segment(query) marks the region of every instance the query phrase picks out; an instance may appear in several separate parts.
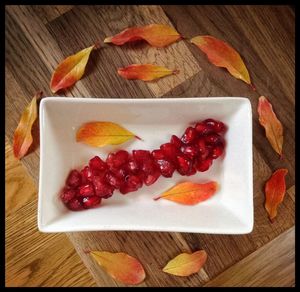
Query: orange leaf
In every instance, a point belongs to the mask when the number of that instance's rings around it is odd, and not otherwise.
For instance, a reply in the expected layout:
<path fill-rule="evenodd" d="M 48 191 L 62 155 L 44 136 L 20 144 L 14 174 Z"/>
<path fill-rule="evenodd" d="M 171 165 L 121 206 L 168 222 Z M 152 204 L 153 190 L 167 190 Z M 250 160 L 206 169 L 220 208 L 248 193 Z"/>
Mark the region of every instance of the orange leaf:
<path fill-rule="evenodd" d="M 164 47 L 176 41 L 181 38 L 178 32 L 173 28 L 167 25 L 161 24 L 152 24 L 144 26 L 127 28 L 118 34 L 112 37 L 107 37 L 104 41 L 104 43 L 112 43 L 116 45 L 122 45 L 128 42 L 139 40 L 144 40 L 148 42 L 151 46 L 158 47 Z"/>
<path fill-rule="evenodd" d="M 117 145 L 125 142 L 130 139 L 134 137 L 141 139 L 136 136 L 131 132 L 119 125 L 115 123 L 109 122 L 90 122 L 82 125 L 78 130 L 76 136 L 76 142 L 82 142 L 91 146 L 97 147 L 101 147 L 107 145 Z"/>
<path fill-rule="evenodd" d="M 211 36 L 198 36 L 191 39 L 191 42 L 198 46 L 207 56 L 210 62 L 215 65 L 219 67 L 223 67 L 227 69 L 235 78 L 240 79 L 247 83 L 247 84 L 251 84 L 250 77 L 247 69 L 239 53 L 225 42 Z"/>
<path fill-rule="evenodd" d="M 84 49 L 75 54 L 68 57 L 60 63 L 52 75 L 50 86 L 52 92 L 54 93 L 61 89 L 65 89 L 65 88 L 69 87 L 78 81 L 83 76 L 87 62 L 88 62 L 91 51 L 99 47 L 98 43 L 94 44 L 94 45 Z"/>
<path fill-rule="evenodd" d="M 124 253 L 113 253 L 102 251 L 104 252 L 96 251 L 91 251 L 90 253 L 100 266 L 102 266 L 110 276 L 111 276 L 116 280 L 123 283 L 132 285 L 141 283 L 145 278 L 145 272 L 140 262 L 136 259 Z"/>
<path fill-rule="evenodd" d="M 180 71 L 176 70 L 170 70 L 164 67 L 151 64 L 135 64 L 119 69 L 118 70 L 118 74 L 124 78 L 127 79 L 139 79 L 145 81 L 151 81 L 168 75 L 175 74 L 176 74 Z"/>
<path fill-rule="evenodd" d="M 277 214 L 277 208 L 282 201 L 283 201 L 286 189 L 285 178 L 286 174 L 288 173 L 288 169 L 278 169 L 273 173 L 271 177 L 267 182 L 265 186 L 265 197 L 266 195 L 265 208 L 269 215 L 269 219 L 270 219 L 272 223 Z"/>
<path fill-rule="evenodd" d="M 197 273 L 202 267 L 205 263 L 207 259 L 207 254 L 204 250 L 200 250 L 195 252 L 191 254 L 185 253 L 180 254 L 170 261 L 167 264 L 163 269 L 164 272 L 174 275 L 179 276 L 188 276 L 192 274 Z"/>
<path fill-rule="evenodd" d="M 273 110 L 271 103 L 263 96 L 262 95 L 259 99 L 258 108 L 259 120 L 260 124 L 264 127 L 266 132 L 266 136 L 274 150 L 281 156 L 282 156 L 283 134 L 283 128 L 281 123 L 277 118 Z"/>
<path fill-rule="evenodd" d="M 176 202 L 181 204 L 188 205 L 194 205 L 199 203 L 208 199 L 217 191 L 218 187 L 217 182 L 212 181 L 204 184 L 199 184 L 188 182 L 180 183 L 170 189 L 154 199 L 157 200 L 161 198 Z"/>
<path fill-rule="evenodd" d="M 22 115 L 19 123 L 14 133 L 13 148 L 14 156 L 18 159 L 20 159 L 25 156 L 27 152 L 33 141 L 33 138 L 31 132 L 33 124 L 35 121 L 37 117 L 37 99 L 38 99 L 42 96 L 42 92 L 38 92 L 33 98 L 29 105 L 26 107 Z"/>

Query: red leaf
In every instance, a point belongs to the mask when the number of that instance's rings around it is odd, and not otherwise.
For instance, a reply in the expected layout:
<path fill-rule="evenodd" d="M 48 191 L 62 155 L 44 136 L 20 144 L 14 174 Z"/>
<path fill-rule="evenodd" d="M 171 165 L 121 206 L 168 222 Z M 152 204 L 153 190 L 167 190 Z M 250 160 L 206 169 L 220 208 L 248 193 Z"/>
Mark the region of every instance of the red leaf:
<path fill-rule="evenodd" d="M 250 77 L 247 69 L 241 57 L 238 52 L 225 42 L 214 37 L 210 36 L 198 36 L 191 39 L 191 42 L 198 46 L 207 56 L 210 62 L 215 65 L 219 67 L 223 67 L 227 69 L 235 78 L 240 79 L 247 83 L 247 84 L 251 84 Z"/>
<path fill-rule="evenodd" d="M 124 78 L 127 79 L 139 79 L 145 81 L 151 81 L 168 75 L 175 74 L 176 74 L 180 71 L 176 70 L 170 70 L 164 67 L 151 64 L 135 64 L 119 69 L 118 70 L 118 74 Z"/>
<path fill-rule="evenodd" d="M 167 46 L 181 38 L 178 32 L 173 28 L 167 25 L 161 24 L 152 24 L 144 26 L 127 28 L 118 34 L 112 37 L 107 37 L 104 41 L 104 43 L 112 43 L 119 46 L 124 44 L 128 42 L 139 40 L 144 40 L 148 42 L 151 46 L 158 47 L 163 47 Z"/>
<path fill-rule="evenodd" d="M 260 124 L 264 127 L 266 132 L 266 136 L 270 143 L 273 149 L 281 156 L 282 156 L 283 134 L 283 128 L 281 123 L 276 116 L 273 110 L 271 103 L 263 96 L 262 95 L 259 99 L 258 108 L 259 120 Z"/>
<path fill-rule="evenodd" d="M 272 223 L 277 215 L 277 209 L 280 204 L 283 200 L 285 195 L 286 190 L 285 177 L 289 170 L 285 169 L 278 169 L 273 173 L 271 177 L 267 182 L 265 186 L 265 197 L 266 195 L 265 208 L 269 215 L 269 219 L 270 219 Z"/>
<path fill-rule="evenodd" d="M 188 205 L 194 205 L 206 200 L 210 198 L 217 191 L 218 187 L 217 182 L 212 181 L 204 184 L 199 184 L 188 182 L 180 183 L 170 189 L 154 199 L 157 200 L 161 198 L 176 202 L 181 204 Z"/>
<path fill-rule="evenodd" d="M 14 133 L 13 148 L 14 156 L 18 159 L 20 159 L 25 156 L 27 152 L 33 141 L 33 138 L 31 132 L 33 124 L 35 121 L 37 117 L 37 99 L 38 99 L 42 96 L 42 92 L 38 92 L 33 98 L 29 105 L 26 107 L 22 115 L 19 123 Z"/>

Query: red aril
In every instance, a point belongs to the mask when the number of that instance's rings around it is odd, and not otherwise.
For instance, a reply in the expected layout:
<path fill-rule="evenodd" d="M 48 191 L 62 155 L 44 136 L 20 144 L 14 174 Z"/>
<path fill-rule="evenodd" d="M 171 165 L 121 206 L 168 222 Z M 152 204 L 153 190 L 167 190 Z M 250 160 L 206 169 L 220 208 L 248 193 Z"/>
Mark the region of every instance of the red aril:
<path fill-rule="evenodd" d="M 183 145 L 181 148 L 181 152 L 187 157 L 192 160 L 197 156 L 198 152 L 198 148 L 194 145 Z"/>
<path fill-rule="evenodd" d="M 128 160 L 129 156 L 129 154 L 127 151 L 123 150 L 120 150 L 115 153 L 113 153 L 109 154 L 107 159 L 106 162 L 110 168 L 118 168 L 125 164 Z"/>
<path fill-rule="evenodd" d="M 211 158 L 215 159 L 219 157 L 223 154 L 223 147 L 220 145 L 216 145 L 218 146 L 213 147 L 211 152 L 210 155 Z"/>
<path fill-rule="evenodd" d="M 107 170 L 108 166 L 107 165 L 99 156 L 97 156 L 93 157 L 89 162 L 89 166 L 90 168 L 93 172 L 96 171 L 101 171 L 99 172 Z"/>
<path fill-rule="evenodd" d="M 177 158 L 177 166 L 178 164 L 177 171 L 182 175 L 187 175 L 189 172 L 192 165 L 192 162 L 187 158 L 182 155 L 178 155 Z"/>
<path fill-rule="evenodd" d="M 127 164 L 125 168 L 129 173 L 136 174 L 138 173 L 139 169 L 138 163 L 132 158 L 127 162 Z"/>
<path fill-rule="evenodd" d="M 79 190 L 78 196 L 93 196 L 94 194 L 94 189 L 92 185 L 90 184 L 87 184 L 80 186 L 78 190 Z"/>
<path fill-rule="evenodd" d="M 148 174 L 144 177 L 144 181 L 145 185 L 147 185 L 148 186 L 153 184 L 160 176 L 161 175 L 159 170 L 155 170 L 155 171 L 149 174 Z"/>
<path fill-rule="evenodd" d="M 204 137 L 206 143 L 209 144 L 215 145 L 216 144 L 220 143 L 222 141 L 221 136 L 217 135 L 219 134 L 211 133 L 213 134 L 210 134 Z"/>
<path fill-rule="evenodd" d="M 163 151 L 159 149 L 155 149 L 157 150 L 153 150 L 151 154 L 152 156 L 155 160 L 164 159 L 165 157 Z"/>
<path fill-rule="evenodd" d="M 213 119 L 207 119 L 203 121 L 203 125 L 204 124 L 212 129 L 213 129 L 214 132 L 219 133 L 224 131 L 225 129 L 225 125 L 221 121 L 217 121 Z"/>
<path fill-rule="evenodd" d="M 165 143 L 160 146 L 160 150 L 163 152 L 164 156 L 172 161 L 176 161 L 176 155 L 179 154 L 179 150 L 178 149 L 174 144 L 170 143 Z"/>
<path fill-rule="evenodd" d="M 133 157 L 137 162 L 139 164 L 146 160 L 152 159 L 151 158 L 150 151 L 146 150 L 133 150 L 132 153 Z"/>
<path fill-rule="evenodd" d="M 203 160 L 207 158 L 209 154 L 209 150 L 207 146 L 209 146 L 205 144 L 205 141 L 203 137 L 202 137 L 198 139 L 196 143 L 198 150 L 198 155 L 201 160 Z"/>
<path fill-rule="evenodd" d="M 141 179 L 138 175 L 130 175 L 126 177 L 126 181 L 121 185 L 120 190 L 121 193 L 124 194 L 135 191 L 141 187 L 143 183 Z"/>
<path fill-rule="evenodd" d="M 96 206 L 100 204 L 101 202 L 101 198 L 97 196 L 92 196 L 90 197 L 84 197 L 82 200 L 82 204 L 84 208 L 88 209 Z"/>
<path fill-rule="evenodd" d="M 70 210 L 75 211 L 83 210 L 82 198 L 78 198 L 76 197 L 72 199 L 65 205 L 70 209 Z"/>
<path fill-rule="evenodd" d="M 155 172 L 155 171 L 157 168 L 156 164 L 155 164 L 154 160 L 148 160 L 144 161 L 142 166 L 141 169 L 145 174 L 149 174 Z"/>
<path fill-rule="evenodd" d="M 66 204 L 67 203 L 77 195 L 75 194 L 77 194 L 75 189 L 70 189 L 65 187 L 62 191 L 60 195 L 61 200 Z"/>
<path fill-rule="evenodd" d="M 165 159 L 158 159 L 160 160 L 156 160 L 156 164 L 158 165 L 160 172 L 164 177 L 172 177 L 173 174 L 175 170 L 175 166 L 169 161 Z"/>
<path fill-rule="evenodd" d="M 196 169 L 201 172 L 203 172 L 209 169 L 212 164 L 212 159 L 206 158 L 208 159 L 202 160 L 198 160 L 195 165 Z"/>
<path fill-rule="evenodd" d="M 175 135 L 172 135 L 171 138 L 170 142 L 176 146 L 178 148 L 180 148 L 182 144 L 181 140 Z"/>
<path fill-rule="evenodd" d="M 82 184 L 84 184 L 92 181 L 93 175 L 93 174 L 89 166 L 85 166 L 81 171 L 82 177 Z"/>
<path fill-rule="evenodd" d="M 78 187 L 81 183 L 81 175 L 79 171 L 77 170 L 72 170 L 69 174 L 66 181 L 66 184 L 71 187 L 74 188 Z"/>
<path fill-rule="evenodd" d="M 206 135 L 213 132 L 213 129 L 207 125 L 206 125 L 202 122 L 198 123 L 197 123 L 195 127 L 196 131 L 201 135 Z"/>
<path fill-rule="evenodd" d="M 184 144 L 189 144 L 191 143 L 196 139 L 197 135 L 197 131 L 192 127 L 188 127 L 185 131 L 185 132 L 182 137 L 181 140 Z"/>
<path fill-rule="evenodd" d="M 187 174 L 187 176 L 191 176 L 195 174 L 196 174 L 197 171 L 195 167 L 193 166 L 192 165 Z"/>
<path fill-rule="evenodd" d="M 103 198 L 107 198 L 111 196 L 112 196 L 113 193 L 115 188 L 106 182 L 103 178 L 96 176 L 93 179 L 93 183 L 95 191 L 95 195 Z"/>
<path fill-rule="evenodd" d="M 120 187 L 124 180 L 123 178 L 111 172 L 109 172 L 107 173 L 105 178 L 108 183 L 112 186 L 117 189 Z"/>

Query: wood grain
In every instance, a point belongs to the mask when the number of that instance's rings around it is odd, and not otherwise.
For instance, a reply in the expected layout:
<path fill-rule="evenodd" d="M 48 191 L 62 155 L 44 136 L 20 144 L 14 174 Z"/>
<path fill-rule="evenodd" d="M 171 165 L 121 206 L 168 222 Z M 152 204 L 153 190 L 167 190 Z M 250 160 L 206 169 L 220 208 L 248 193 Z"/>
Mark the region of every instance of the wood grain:
<path fill-rule="evenodd" d="M 39 232 L 37 228 L 37 192 L 33 181 L 22 164 L 14 158 L 10 144 L 6 140 L 5 151 L 6 162 L 5 167 L 6 173 L 5 177 L 6 191 L 6 216 L 5 223 L 6 251 L 5 256 L 6 260 L 5 267 L 5 283 L 7 287 L 31 286 L 94 286 L 95 283 L 86 269 L 67 238 L 64 234 L 44 234 Z"/>
<path fill-rule="evenodd" d="M 239 262 L 231 267 L 211 281 L 204 285 L 206 287 L 237 287 L 241 286 L 248 287 L 257 287 L 261 286 L 276 287 L 292 287 L 295 283 L 295 228 L 292 227 L 264 246 L 243 259 Z"/>
<path fill-rule="evenodd" d="M 250 234 L 240 235 L 223 235 L 157 232 L 82 232 L 66 234 L 95 280 L 91 281 L 90 274 L 79 272 L 82 268 L 65 235 L 47 235 L 39 233 L 36 228 L 36 196 L 34 183 L 19 174 L 24 165 L 34 182 L 38 183 L 39 157 L 39 146 L 19 163 L 15 161 L 8 150 L 6 157 L 8 168 L 6 200 L 7 226 L 7 263 L 9 284 L 17 286 L 73 286 L 78 285 L 123 286 L 110 278 L 84 251 L 88 249 L 95 250 L 124 251 L 139 258 L 145 267 L 147 278 L 141 286 L 255 286 L 294 286 L 294 262 L 293 227 L 295 223 L 295 147 L 295 12 L 290 6 L 230 6 L 196 5 L 190 6 L 42 6 L 6 6 L 6 36 L 5 133 L 8 148 L 21 113 L 36 91 L 42 89 L 45 95 L 50 95 L 49 82 L 53 70 L 62 59 L 108 36 L 114 35 L 127 27 L 152 23 L 167 23 L 187 38 L 164 49 L 157 49 L 141 42 L 120 47 L 106 44 L 92 54 L 83 79 L 67 90 L 59 92 L 58 96 L 65 96 L 145 98 L 203 96 L 244 96 L 249 98 L 253 112 L 254 228 Z M 211 64 L 200 50 L 187 40 L 193 36 L 209 34 L 227 41 L 240 53 L 246 64 L 257 90 L 253 91 L 247 84 L 234 78 L 226 71 Z M 257 103 L 259 95 L 264 95 L 272 102 L 274 109 L 284 128 L 284 159 L 280 160 L 267 141 L 264 132 L 257 119 Z M 263 184 L 278 167 L 288 167 L 287 184 L 287 194 L 278 211 L 278 215 L 274 223 L 270 224 L 264 206 Z M 176 277 L 160 272 L 168 260 L 184 250 L 190 252 L 204 248 L 210 256 L 201 272 L 186 278 Z M 148 62 L 180 69 L 180 74 L 162 79 L 157 82 L 127 81 L 116 75 L 117 68 L 136 63 Z M 37 242 L 46 249 L 41 250 L 35 245 L 31 246 L 30 242 Z M 279 255 L 276 261 L 272 260 L 272 254 Z M 20 251 L 17 259 L 12 250 Z M 62 246 L 67 248 L 66 252 L 61 251 Z"/>

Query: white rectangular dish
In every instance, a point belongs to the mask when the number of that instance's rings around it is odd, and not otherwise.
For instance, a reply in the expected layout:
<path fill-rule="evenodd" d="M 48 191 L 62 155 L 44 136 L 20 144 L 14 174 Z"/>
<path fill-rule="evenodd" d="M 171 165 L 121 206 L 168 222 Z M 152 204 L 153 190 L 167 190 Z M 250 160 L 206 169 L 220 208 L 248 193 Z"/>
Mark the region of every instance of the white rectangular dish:
<path fill-rule="evenodd" d="M 253 177 L 252 154 L 252 117 L 251 104 L 247 98 L 232 97 L 139 99 L 112 99 L 45 97 L 40 104 L 40 164 L 38 218 L 38 229 L 43 232 L 63 232 L 86 231 L 117 230 L 161 231 L 228 234 L 242 234 L 251 232 L 253 228 Z M 136 192 L 122 195 L 117 191 L 109 200 L 103 200 L 100 207 L 77 212 L 69 211 L 60 200 L 58 195 L 70 170 L 74 168 L 82 168 L 95 154 L 105 159 L 109 152 L 121 149 L 131 150 L 138 149 L 152 150 L 169 141 L 172 134 L 181 136 L 188 125 L 209 118 L 223 121 L 228 127 L 225 137 L 226 142 L 225 155 L 214 161 L 212 167 L 206 172 L 197 172 L 194 176 L 184 177 L 175 172 L 172 178 L 161 178 L 151 186 L 144 186 Z M 134 139 L 121 145 L 97 148 L 76 142 L 75 136 L 78 128 L 88 121 L 110 121 L 120 124 L 144 140 Z M 203 183 L 214 179 L 220 186 L 218 192 L 210 199 L 194 206 L 187 206 L 164 200 L 153 201 L 154 197 L 183 180 Z"/>

